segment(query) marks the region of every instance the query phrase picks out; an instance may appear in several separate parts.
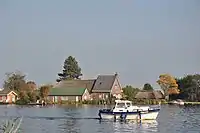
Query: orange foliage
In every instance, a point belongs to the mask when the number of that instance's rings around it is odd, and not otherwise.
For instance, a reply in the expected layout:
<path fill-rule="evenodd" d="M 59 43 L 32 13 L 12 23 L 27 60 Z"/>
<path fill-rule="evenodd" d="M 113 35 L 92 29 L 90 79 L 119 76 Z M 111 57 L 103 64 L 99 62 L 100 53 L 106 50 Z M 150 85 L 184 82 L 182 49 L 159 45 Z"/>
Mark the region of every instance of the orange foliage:
<path fill-rule="evenodd" d="M 48 94 L 49 94 L 49 90 L 51 86 L 45 85 L 46 86 L 41 86 L 40 89 L 40 94 L 42 98 L 47 98 Z"/>
<path fill-rule="evenodd" d="M 176 88 L 170 88 L 169 87 L 168 92 L 169 95 L 174 94 L 179 94 L 180 92 L 180 90 Z"/>
<path fill-rule="evenodd" d="M 178 84 L 176 82 L 175 78 L 168 74 L 163 74 L 159 76 L 159 80 L 157 82 L 165 92 L 165 93 L 172 94 L 179 94 L 180 93 L 178 88 Z"/>

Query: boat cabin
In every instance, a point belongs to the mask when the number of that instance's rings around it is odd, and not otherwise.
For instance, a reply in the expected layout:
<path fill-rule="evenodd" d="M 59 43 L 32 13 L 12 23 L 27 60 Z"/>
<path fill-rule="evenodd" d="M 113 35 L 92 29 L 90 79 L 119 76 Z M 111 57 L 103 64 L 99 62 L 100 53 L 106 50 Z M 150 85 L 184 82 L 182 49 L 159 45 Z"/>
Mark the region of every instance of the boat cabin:
<path fill-rule="evenodd" d="M 132 106 L 132 102 L 127 100 L 115 100 L 115 107 L 118 108 L 124 108 L 131 107 Z"/>
<path fill-rule="evenodd" d="M 131 101 L 125 100 L 115 100 L 115 108 L 114 106 L 113 112 L 123 112 L 132 111 L 134 106 L 133 106 Z"/>

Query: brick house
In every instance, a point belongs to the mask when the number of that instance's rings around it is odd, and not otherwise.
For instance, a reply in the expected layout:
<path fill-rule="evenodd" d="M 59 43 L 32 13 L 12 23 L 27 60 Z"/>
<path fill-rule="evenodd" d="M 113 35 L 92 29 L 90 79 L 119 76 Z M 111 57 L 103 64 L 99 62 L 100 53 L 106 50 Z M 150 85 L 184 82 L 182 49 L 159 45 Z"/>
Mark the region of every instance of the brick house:
<path fill-rule="evenodd" d="M 2 89 L 4 90 L 0 91 L 0 102 L 5 103 L 15 103 L 17 99 L 17 93 L 14 92 L 14 91 L 7 89 Z"/>
<path fill-rule="evenodd" d="M 120 99 L 122 96 L 122 88 L 119 82 L 118 75 L 116 74 L 114 75 L 99 75 L 95 81 L 93 88 L 91 90 L 91 95 L 92 99 L 108 99 L 108 97 L 112 95 L 113 96 L 117 98 L 118 99 Z"/>
<path fill-rule="evenodd" d="M 108 96 L 113 96 L 119 99 L 122 97 L 122 88 L 119 82 L 118 75 L 116 74 L 112 75 L 100 75 L 96 78 L 98 79 L 82 80 L 69 80 L 61 81 L 51 89 L 50 88 L 50 92 L 48 98 L 52 100 L 55 101 L 55 99 L 53 100 L 53 97 L 61 100 L 63 99 L 68 100 L 76 100 L 74 101 L 81 100 L 92 100 L 96 99 L 97 100 L 102 100 L 107 99 L 110 97 Z M 56 90 L 60 91 L 60 94 L 58 95 L 54 93 L 54 90 Z M 76 93 L 72 93 L 74 94 L 68 93 L 72 91 L 76 91 Z M 84 89 L 84 93 L 78 93 L 79 91 L 83 92 L 81 89 L 83 90 Z M 68 98 L 63 98 L 66 97 Z M 62 92 L 63 90 L 63 94 Z"/>

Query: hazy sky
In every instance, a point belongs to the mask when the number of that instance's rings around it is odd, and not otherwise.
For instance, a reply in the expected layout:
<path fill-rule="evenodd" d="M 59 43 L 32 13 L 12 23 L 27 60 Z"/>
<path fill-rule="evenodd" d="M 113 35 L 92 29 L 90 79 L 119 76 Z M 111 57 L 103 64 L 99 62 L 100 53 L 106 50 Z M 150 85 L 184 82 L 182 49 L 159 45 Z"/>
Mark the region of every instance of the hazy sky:
<path fill-rule="evenodd" d="M 79 63 L 85 78 L 94 78 L 99 74 L 111 74 L 118 72 L 122 85 L 129 84 L 138 87 L 147 82 L 155 85 L 159 75 L 163 73 L 169 73 L 175 76 L 182 76 L 185 74 L 191 74 L 200 72 L 200 61 L 199 57 L 200 41 L 200 0 L 104 0 L 83 0 L 77 1 L 57 0 L 11 0 L 0 0 L 0 57 L 1 63 L 0 72 L 1 84 L 3 80 L 5 72 L 10 72 L 19 70 L 27 74 L 27 79 L 36 81 L 37 84 L 55 82 L 57 77 L 57 73 L 61 71 L 64 60 L 70 55 L 75 56 Z"/>

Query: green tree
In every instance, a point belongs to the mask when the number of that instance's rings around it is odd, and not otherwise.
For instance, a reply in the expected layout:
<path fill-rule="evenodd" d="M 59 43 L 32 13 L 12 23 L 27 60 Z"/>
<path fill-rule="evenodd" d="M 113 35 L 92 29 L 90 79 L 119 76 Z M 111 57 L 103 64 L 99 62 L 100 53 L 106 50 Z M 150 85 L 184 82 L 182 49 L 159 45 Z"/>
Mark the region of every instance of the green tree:
<path fill-rule="evenodd" d="M 154 90 L 152 89 L 154 88 L 150 85 L 152 84 L 147 83 L 145 85 L 144 83 L 143 90 L 150 91 Z"/>
<path fill-rule="evenodd" d="M 136 97 L 135 96 L 140 89 L 132 87 L 131 85 L 126 85 L 123 89 L 122 87 L 123 91 L 123 95 L 125 95 L 123 97 L 128 100 L 132 100 Z"/>
<path fill-rule="evenodd" d="M 180 94 L 176 97 L 174 98 L 178 98 L 183 99 L 189 101 L 200 101 L 200 74 L 196 74 L 194 75 L 186 75 L 186 76 L 182 78 L 177 78 L 176 80 L 178 85 L 179 91 L 180 89 Z"/>
<path fill-rule="evenodd" d="M 26 92 L 24 91 L 20 91 L 18 94 L 18 95 L 20 99 L 15 102 L 18 104 L 26 104 L 30 103 L 29 97 L 28 96 Z"/>
<path fill-rule="evenodd" d="M 36 92 L 34 91 L 29 91 L 27 94 L 28 97 L 30 102 L 36 102 L 37 98 Z"/>
<path fill-rule="evenodd" d="M 63 70 L 63 72 L 62 73 L 58 73 L 59 79 L 57 79 L 57 82 L 59 82 L 63 80 L 69 80 L 76 79 L 80 79 L 80 76 L 82 76 L 81 69 L 78 64 L 78 63 L 74 57 L 70 56 L 64 61 Z"/>

